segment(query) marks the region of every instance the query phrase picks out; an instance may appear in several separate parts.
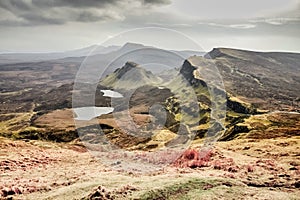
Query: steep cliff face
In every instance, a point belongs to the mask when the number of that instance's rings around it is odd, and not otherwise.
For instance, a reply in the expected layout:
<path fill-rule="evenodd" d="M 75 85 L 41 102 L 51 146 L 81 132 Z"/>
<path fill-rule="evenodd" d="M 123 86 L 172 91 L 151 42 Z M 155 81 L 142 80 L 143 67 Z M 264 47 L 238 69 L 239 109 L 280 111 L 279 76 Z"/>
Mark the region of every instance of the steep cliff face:
<path fill-rule="evenodd" d="M 207 76 L 209 80 L 209 75 L 204 73 L 210 73 L 212 70 L 203 70 L 203 68 L 212 68 L 213 70 L 212 63 L 208 60 L 201 57 L 194 56 L 184 61 L 182 66 L 180 70 L 180 74 L 185 78 L 194 89 L 197 95 L 198 101 L 207 105 L 218 102 L 212 102 L 218 99 L 218 100 L 222 100 L 222 98 L 227 101 L 227 109 L 235 112 L 240 113 L 248 114 L 256 112 L 254 108 L 249 104 L 244 103 L 237 98 L 231 98 L 232 95 L 226 94 L 226 91 L 222 90 L 222 88 L 217 87 L 217 85 L 207 85 L 209 84 L 203 77 Z M 223 54 L 217 49 L 215 49 L 213 54 L 216 56 Z M 216 96 L 219 95 L 222 97 L 218 98 L 212 99 L 212 95 Z M 196 66 L 196 62 L 200 62 L 200 66 Z M 208 86 L 211 87 L 209 91 Z M 203 92 L 197 92 L 201 90 Z"/>
<path fill-rule="evenodd" d="M 210 59 L 214 59 L 218 57 L 224 56 L 226 54 L 223 54 L 219 48 L 213 48 L 213 50 L 204 55 L 205 58 Z"/>
<path fill-rule="evenodd" d="M 180 70 L 180 74 L 194 87 L 202 86 L 203 87 L 207 87 L 207 85 L 204 80 L 198 79 L 195 76 L 195 71 L 199 68 L 197 67 L 192 65 L 192 64 L 189 60 L 185 60 Z"/>

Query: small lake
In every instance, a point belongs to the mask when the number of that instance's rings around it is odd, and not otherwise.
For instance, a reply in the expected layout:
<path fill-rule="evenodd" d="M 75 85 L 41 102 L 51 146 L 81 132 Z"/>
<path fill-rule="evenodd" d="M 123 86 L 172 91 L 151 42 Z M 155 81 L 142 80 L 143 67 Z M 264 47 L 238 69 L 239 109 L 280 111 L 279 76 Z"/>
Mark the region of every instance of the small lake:
<path fill-rule="evenodd" d="M 74 119 L 79 120 L 90 120 L 96 117 L 106 114 L 110 113 L 115 110 L 114 109 L 113 107 L 101 107 L 91 106 L 89 107 L 73 108 L 73 110 L 75 113 L 77 117 Z"/>
<path fill-rule="evenodd" d="M 100 116 L 104 114 L 108 114 L 112 112 L 113 112 L 114 108 L 112 107 L 101 107 L 89 106 L 91 107 L 87 107 L 73 108 L 73 112 L 75 112 L 76 116 L 75 120 L 83 120 L 87 121 Z M 99 91 L 103 92 L 105 97 L 118 98 L 122 98 L 123 96 L 123 95 L 117 92 L 110 90 L 101 90 Z"/>
<path fill-rule="evenodd" d="M 84 121 L 90 120 L 96 117 L 113 112 L 114 108 L 112 107 L 97 107 L 93 106 L 95 107 L 87 107 L 73 108 L 73 110 L 75 113 L 77 117 L 76 116 L 75 120 L 86 120 Z"/>
<path fill-rule="evenodd" d="M 99 90 L 105 94 L 103 96 L 107 97 L 116 98 L 122 98 L 123 96 L 123 95 L 117 92 L 110 90 Z"/>

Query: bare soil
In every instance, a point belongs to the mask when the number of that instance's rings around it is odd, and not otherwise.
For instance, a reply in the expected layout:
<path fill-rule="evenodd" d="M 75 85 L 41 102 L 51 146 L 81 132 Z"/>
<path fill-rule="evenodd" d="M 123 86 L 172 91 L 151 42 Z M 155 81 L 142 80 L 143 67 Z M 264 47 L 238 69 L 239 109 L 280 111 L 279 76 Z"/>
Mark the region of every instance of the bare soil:
<path fill-rule="evenodd" d="M 155 172 L 141 174 L 133 172 L 115 171 L 109 166 L 102 165 L 100 160 L 93 157 L 79 142 L 66 144 L 31 140 L 25 141 L 16 141 L 5 138 L 0 138 L 0 169 L 1 173 L 0 190 L 0 198 L 5 199 L 104 199 L 299 199 L 300 171 L 299 155 L 300 141 L 300 137 L 282 138 L 260 140 L 248 139 L 240 139 L 227 142 L 217 142 L 212 150 L 212 155 L 205 165 L 196 168 L 182 167 L 177 167 L 171 164 L 162 169 Z M 197 149 L 200 145 L 200 141 L 195 141 L 193 147 Z"/>

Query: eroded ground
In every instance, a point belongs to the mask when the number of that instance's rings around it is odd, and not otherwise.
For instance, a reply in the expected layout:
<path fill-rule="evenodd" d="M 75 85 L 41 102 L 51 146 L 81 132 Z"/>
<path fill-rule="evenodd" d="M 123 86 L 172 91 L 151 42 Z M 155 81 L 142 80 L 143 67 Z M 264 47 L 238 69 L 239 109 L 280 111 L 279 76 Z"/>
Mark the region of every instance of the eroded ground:
<path fill-rule="evenodd" d="M 110 166 L 104 166 L 99 159 L 92 157 L 80 143 L 64 144 L 30 140 L 26 141 L 15 141 L 1 137 L 0 144 L 1 149 L 0 158 L 1 182 L 0 180 L 1 198 L 26 199 L 94 199 L 147 199 L 299 199 L 300 171 L 299 137 L 258 140 L 252 139 L 241 139 L 225 142 L 218 142 L 212 150 L 212 156 L 201 167 L 191 168 L 183 168 L 170 165 L 161 170 L 147 174 L 140 174 L 132 172 L 118 171 L 113 171 Z M 195 140 L 194 148 L 199 147 L 199 143 Z"/>

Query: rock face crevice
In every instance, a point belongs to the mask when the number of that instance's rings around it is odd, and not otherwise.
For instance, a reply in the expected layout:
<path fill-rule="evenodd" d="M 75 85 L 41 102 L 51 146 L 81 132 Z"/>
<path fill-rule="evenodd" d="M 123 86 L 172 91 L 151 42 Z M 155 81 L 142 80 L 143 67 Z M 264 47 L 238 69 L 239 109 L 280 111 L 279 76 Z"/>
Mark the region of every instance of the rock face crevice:
<path fill-rule="evenodd" d="M 250 105 L 245 105 L 247 104 L 236 101 L 231 100 L 227 95 L 227 109 L 228 109 L 237 113 L 248 114 L 257 114 L 257 110 Z"/>

